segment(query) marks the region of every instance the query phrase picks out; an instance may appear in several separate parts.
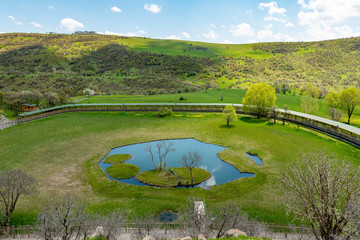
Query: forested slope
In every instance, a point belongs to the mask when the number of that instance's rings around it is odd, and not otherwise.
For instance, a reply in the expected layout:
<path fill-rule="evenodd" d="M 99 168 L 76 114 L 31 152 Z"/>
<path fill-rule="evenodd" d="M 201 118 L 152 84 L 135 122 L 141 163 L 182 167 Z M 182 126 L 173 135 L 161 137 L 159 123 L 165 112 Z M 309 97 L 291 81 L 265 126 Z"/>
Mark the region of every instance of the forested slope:
<path fill-rule="evenodd" d="M 36 89 L 44 92 L 49 91 L 63 92 L 69 96 L 78 95 L 85 88 L 89 87 L 93 89 L 99 94 L 123 93 L 128 94 L 146 94 L 194 91 L 206 87 L 219 88 L 246 88 L 253 82 L 267 81 L 274 86 L 287 85 L 293 90 L 299 92 L 306 83 L 310 81 L 325 93 L 333 89 L 338 90 L 352 86 L 360 87 L 360 38 L 353 38 L 314 42 L 242 44 L 243 45 L 215 44 L 195 42 L 124 37 L 93 34 L 40 34 L 13 33 L 9 34 L 0 34 L 0 92 Z"/>

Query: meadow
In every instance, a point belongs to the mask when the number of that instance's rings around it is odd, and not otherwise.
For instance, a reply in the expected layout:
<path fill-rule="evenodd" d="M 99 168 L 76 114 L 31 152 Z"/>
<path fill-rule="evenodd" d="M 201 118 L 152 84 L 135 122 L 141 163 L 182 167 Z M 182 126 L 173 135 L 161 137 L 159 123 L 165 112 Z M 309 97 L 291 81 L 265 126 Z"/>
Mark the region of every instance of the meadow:
<path fill-rule="evenodd" d="M 137 214 L 159 214 L 165 210 L 179 212 L 191 196 L 200 199 L 204 198 L 209 207 L 231 200 L 240 205 L 242 209 L 250 215 L 268 223 L 286 225 L 291 222 L 293 216 L 287 216 L 285 208 L 281 201 L 281 193 L 278 186 L 282 174 L 300 158 L 302 153 L 321 151 L 335 154 L 340 159 L 351 161 L 356 165 L 360 165 L 360 150 L 322 134 L 290 124 L 274 124 L 262 119 L 258 120 L 246 115 L 239 115 L 238 120 L 228 127 L 220 114 L 204 114 L 176 113 L 169 117 L 156 118 L 154 113 L 90 112 L 68 113 L 11 127 L 0 132 L 0 170 L 11 169 L 21 169 L 36 178 L 38 193 L 21 199 L 14 215 L 12 224 L 20 225 L 33 224 L 42 208 L 52 197 L 70 192 L 76 194 L 87 203 L 87 212 L 105 214 L 118 208 L 125 209 Z M 232 164 L 241 171 L 255 173 L 255 177 L 239 179 L 232 182 L 214 187 L 210 190 L 197 188 L 193 189 L 173 188 L 169 189 L 129 185 L 109 180 L 97 164 L 112 148 L 128 144 L 164 139 L 175 139 L 178 138 L 195 138 L 201 141 L 220 145 L 229 148 L 218 154 L 223 160 Z M 246 156 L 246 152 L 256 153 L 263 161 L 263 165 L 259 166 Z M 168 164 L 175 160 L 167 159 Z"/>
<path fill-rule="evenodd" d="M 217 90 L 200 91 L 188 93 L 165 94 L 155 95 L 107 95 L 93 96 L 78 103 L 168 103 L 182 103 L 180 102 L 189 103 L 241 103 L 243 97 L 245 96 L 246 90 L 242 89 L 221 89 Z M 282 108 L 286 105 L 288 105 L 289 109 L 294 111 L 303 112 L 301 105 L 301 95 L 283 94 L 279 93 L 276 94 L 277 100 L 275 104 L 277 107 Z M 319 108 L 318 112 L 315 115 L 326 118 L 329 118 L 326 106 L 323 99 L 317 99 Z M 357 107 L 351 119 L 351 124 L 360 127 L 360 107 Z M 83 100 L 85 96 L 80 96 L 71 98 L 72 101 Z M 347 122 L 347 116 L 345 110 L 343 117 L 341 121 L 345 123 Z M 181 96 L 184 100 L 180 100 Z M 220 99 L 222 95 L 223 100 Z"/>

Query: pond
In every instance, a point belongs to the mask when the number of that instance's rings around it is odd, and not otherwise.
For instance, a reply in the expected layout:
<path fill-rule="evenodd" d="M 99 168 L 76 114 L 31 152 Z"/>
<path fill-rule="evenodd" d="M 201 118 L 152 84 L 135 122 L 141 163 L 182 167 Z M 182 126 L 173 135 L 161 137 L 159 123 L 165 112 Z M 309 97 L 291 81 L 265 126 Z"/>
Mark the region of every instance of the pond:
<path fill-rule="evenodd" d="M 264 163 L 262 161 L 256 154 L 246 153 L 246 157 L 247 156 L 253 160 L 256 164 L 261 165 Z"/>
<path fill-rule="evenodd" d="M 206 170 L 211 173 L 211 177 L 207 180 L 192 187 L 200 187 L 208 190 L 212 186 L 227 183 L 243 177 L 252 177 L 256 174 L 240 172 L 233 166 L 221 160 L 216 154 L 227 148 L 217 145 L 204 143 L 195 139 L 174 139 L 172 140 L 165 140 L 166 145 L 170 142 L 174 144 L 175 152 L 169 152 L 166 158 L 166 164 L 170 167 L 181 167 L 179 161 L 183 155 L 190 151 L 197 151 L 201 157 L 201 162 L 198 167 Z M 116 179 L 111 177 L 107 174 L 106 169 L 113 164 L 103 163 L 106 157 L 116 154 L 128 154 L 133 155 L 131 159 L 124 162 L 136 165 L 140 168 L 140 172 L 142 172 L 154 169 L 154 166 L 149 157 L 149 152 L 145 151 L 145 147 L 151 144 L 154 155 L 154 161 L 158 163 L 159 161 L 157 154 L 156 144 L 161 141 L 155 141 L 151 142 L 141 143 L 123 146 L 112 149 L 108 155 L 99 163 L 99 165 L 107 175 L 109 179 L 133 185 L 150 186 L 140 182 L 134 177 L 127 179 Z"/>

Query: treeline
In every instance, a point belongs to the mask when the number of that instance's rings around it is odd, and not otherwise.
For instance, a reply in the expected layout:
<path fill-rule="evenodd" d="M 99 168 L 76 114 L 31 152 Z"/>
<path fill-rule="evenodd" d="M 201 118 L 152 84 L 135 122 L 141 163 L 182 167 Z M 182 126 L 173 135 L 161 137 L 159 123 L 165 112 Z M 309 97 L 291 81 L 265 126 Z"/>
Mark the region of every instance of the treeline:
<path fill-rule="evenodd" d="M 70 91 L 73 96 L 86 87 L 96 88 L 98 94 L 138 94 L 184 92 L 186 88 L 191 91 L 207 87 L 215 88 L 221 85 L 227 88 L 246 88 L 253 83 L 265 81 L 274 86 L 286 84 L 294 90 L 298 91 L 310 82 L 315 86 L 327 92 L 352 87 L 360 87 L 360 38 L 351 38 L 317 42 L 271 43 L 252 44 L 252 50 L 238 57 L 227 56 L 217 45 L 200 46 L 181 42 L 170 44 L 164 43 L 163 53 L 153 53 L 152 50 L 159 52 L 159 47 L 162 40 L 140 40 L 145 42 L 140 51 L 138 46 L 132 46 L 132 41 L 139 41 L 115 36 L 111 36 L 83 32 L 75 34 L 25 34 L 21 33 L 5 34 L 0 34 L 0 91 L 18 91 L 32 89 L 39 89 L 43 91 Z M 179 48 L 182 55 L 173 55 Z M 201 52 L 201 57 L 193 57 Z M 230 79 L 232 84 L 226 84 Z"/>
<path fill-rule="evenodd" d="M 40 108 L 46 108 L 66 103 L 68 101 L 68 97 L 63 93 L 48 92 L 42 93 L 37 90 L 29 90 L 31 91 L 14 92 L 10 92 L 0 93 L 0 105 L 4 104 L 9 110 L 13 111 L 14 115 L 16 115 L 22 112 L 22 106 L 25 104 L 31 104 L 36 105 L 33 107 Z"/>

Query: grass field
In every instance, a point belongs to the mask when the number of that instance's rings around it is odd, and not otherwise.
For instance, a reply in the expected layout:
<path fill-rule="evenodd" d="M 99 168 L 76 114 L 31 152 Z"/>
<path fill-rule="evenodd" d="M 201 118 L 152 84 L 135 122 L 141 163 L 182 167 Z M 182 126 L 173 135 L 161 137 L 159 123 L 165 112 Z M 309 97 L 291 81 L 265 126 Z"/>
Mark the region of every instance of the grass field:
<path fill-rule="evenodd" d="M 241 103 L 243 97 L 245 96 L 246 90 L 240 89 L 222 89 L 218 90 L 208 90 L 206 94 L 205 91 L 201 91 L 189 93 L 168 94 L 156 95 L 125 95 L 93 96 L 79 103 L 148 103 L 152 102 L 156 103 L 171 102 L 198 103 Z M 286 103 L 290 110 L 302 112 L 301 103 L 301 96 L 288 94 L 276 94 L 277 98 L 276 105 L 281 109 Z M 324 104 L 322 99 L 318 99 L 319 110 L 316 115 L 326 118 L 329 118 L 326 105 Z M 360 107 L 357 107 L 355 110 L 351 120 L 352 125 L 360 127 Z M 84 99 L 84 95 L 70 99 L 73 101 Z M 347 116 L 344 110 L 344 115 L 341 121 L 347 123 Z M 184 97 L 186 99 L 179 101 L 180 97 Z M 223 96 L 223 101 L 221 101 L 221 96 Z"/>
<path fill-rule="evenodd" d="M 247 116 L 242 116 L 228 128 L 220 114 L 177 114 L 171 117 L 157 118 L 151 113 L 89 112 L 91 113 L 68 113 L 19 125 L 0 131 L 0 170 L 9 169 L 21 169 L 36 178 L 38 194 L 21 199 L 17 209 L 14 213 L 13 224 L 33 224 L 45 203 L 55 195 L 61 195 L 71 191 L 87 202 L 87 210 L 92 213 L 106 213 L 118 208 L 127 209 L 144 214 L 158 214 L 165 210 L 178 211 L 187 201 L 189 197 L 204 198 L 208 207 L 230 200 L 237 202 L 241 208 L 252 216 L 258 216 L 259 220 L 277 224 L 288 224 L 292 218 L 286 215 L 286 210 L 280 200 L 281 193 L 277 185 L 282 174 L 290 166 L 304 153 L 322 150 L 331 153 L 335 153 L 339 158 L 351 161 L 356 165 L 360 164 L 360 150 L 324 135 L 291 125 L 275 125 L 263 120 L 257 120 Z M 190 189 L 167 189 L 129 185 L 109 180 L 97 164 L 112 148 L 127 144 L 171 138 L 195 138 L 201 141 L 230 147 L 219 154 L 222 159 L 232 164 L 241 171 L 252 172 L 256 174 L 254 178 L 244 178 L 206 190 L 200 188 Z M 259 166 L 246 156 L 245 152 L 256 152 L 262 159 L 264 164 Z"/>

